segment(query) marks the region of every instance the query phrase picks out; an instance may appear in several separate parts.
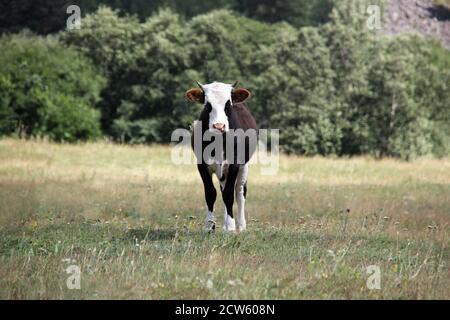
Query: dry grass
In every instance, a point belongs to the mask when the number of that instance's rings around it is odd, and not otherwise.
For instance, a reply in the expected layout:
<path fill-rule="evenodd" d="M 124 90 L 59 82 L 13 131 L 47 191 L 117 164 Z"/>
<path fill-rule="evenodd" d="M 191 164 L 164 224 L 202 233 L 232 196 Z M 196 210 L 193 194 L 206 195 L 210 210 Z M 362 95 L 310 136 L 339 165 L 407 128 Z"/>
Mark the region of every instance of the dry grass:
<path fill-rule="evenodd" d="M 44 142 L 0 139 L 0 298 L 31 298 L 48 299 L 83 298 L 289 298 L 364 298 L 413 299 L 450 298 L 449 287 L 450 160 L 421 160 L 409 163 L 388 159 L 380 161 L 369 158 L 335 159 L 291 157 L 281 156 L 279 173 L 274 176 L 261 176 L 257 164 L 251 168 L 247 206 L 249 231 L 239 235 L 228 235 L 218 231 L 213 237 L 203 234 L 201 227 L 205 211 L 201 182 L 194 166 L 174 166 L 170 159 L 171 147 L 121 146 L 106 143 L 61 145 Z M 69 263 L 68 258 L 82 269 L 82 290 L 68 290 L 65 281 L 68 276 L 64 271 Z M 366 268 L 369 264 L 381 267 L 382 290 L 369 290 L 366 286 Z M 222 205 L 219 201 L 216 211 L 222 213 Z"/>

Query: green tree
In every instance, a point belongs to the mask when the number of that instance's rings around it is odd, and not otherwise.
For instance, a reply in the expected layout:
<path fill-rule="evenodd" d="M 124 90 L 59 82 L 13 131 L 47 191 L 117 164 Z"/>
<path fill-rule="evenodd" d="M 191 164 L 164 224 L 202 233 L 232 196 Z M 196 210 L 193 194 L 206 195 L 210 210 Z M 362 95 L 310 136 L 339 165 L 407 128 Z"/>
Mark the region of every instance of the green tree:
<path fill-rule="evenodd" d="M 281 128 L 280 138 L 285 151 L 310 155 L 319 154 L 334 154 L 340 152 L 340 142 L 341 134 L 338 122 L 339 117 L 333 84 L 335 75 L 331 65 L 330 53 L 325 41 L 316 28 L 304 28 L 299 31 L 287 30 L 274 44 L 274 50 L 267 60 L 270 66 L 259 76 L 263 91 L 267 90 L 263 103 L 267 113 L 271 115 L 270 126 L 276 128 Z"/>
<path fill-rule="evenodd" d="M 99 93 L 104 81 L 102 77 L 98 76 L 88 60 L 72 49 L 61 46 L 55 38 L 43 38 L 30 35 L 16 35 L 14 36 L 3 36 L 0 40 L 1 49 L 0 56 L 0 95 L 1 105 L 0 110 L 2 117 L 0 132 L 4 134 L 10 134 L 14 132 L 27 136 L 46 136 L 57 141 L 74 141 L 98 137 L 100 133 L 99 122 L 99 113 L 91 107 L 99 100 Z"/>
<path fill-rule="evenodd" d="M 441 157 L 450 155 L 450 55 L 448 50 L 444 48 L 440 42 L 436 40 L 432 40 L 424 41 L 418 37 L 410 44 L 412 52 L 421 57 L 420 68 L 416 68 L 416 72 L 421 75 L 420 80 L 417 86 L 417 93 L 421 98 L 420 104 L 424 106 L 429 110 L 430 114 L 431 127 L 433 144 L 433 154 Z"/>
<path fill-rule="evenodd" d="M 442 133 L 433 119 L 434 110 L 446 100 L 442 88 L 436 88 L 443 76 L 441 72 L 434 72 L 425 58 L 428 45 L 426 41 L 409 36 L 397 37 L 383 37 L 366 27 L 367 16 L 365 12 L 368 2 L 360 1 L 338 1 L 332 13 L 330 23 L 321 27 L 330 49 L 333 68 L 337 74 L 333 85 L 339 93 L 338 100 L 344 116 L 341 120 L 343 136 L 341 154 L 354 154 L 369 153 L 379 156 L 393 156 L 408 159 L 432 153 L 434 148 L 433 138 Z M 441 92 L 441 103 L 436 96 L 435 92 Z M 383 6 L 384 1 L 379 1 L 378 5 Z"/>
<path fill-rule="evenodd" d="M 186 36 L 178 15 L 166 10 L 161 11 L 144 23 L 140 23 L 136 18 L 127 16 L 119 17 L 118 12 L 108 8 L 102 7 L 94 14 L 88 15 L 83 21 L 83 28 L 74 32 L 66 32 L 62 34 L 62 38 L 66 43 L 76 46 L 102 68 L 108 79 L 108 85 L 102 93 L 103 100 L 100 104 L 102 112 L 102 123 L 105 131 L 120 140 L 136 143 L 141 142 L 159 142 L 168 140 L 173 126 L 177 119 L 174 114 L 174 104 L 175 96 L 181 94 L 179 85 L 186 67 L 188 55 L 183 48 Z"/>

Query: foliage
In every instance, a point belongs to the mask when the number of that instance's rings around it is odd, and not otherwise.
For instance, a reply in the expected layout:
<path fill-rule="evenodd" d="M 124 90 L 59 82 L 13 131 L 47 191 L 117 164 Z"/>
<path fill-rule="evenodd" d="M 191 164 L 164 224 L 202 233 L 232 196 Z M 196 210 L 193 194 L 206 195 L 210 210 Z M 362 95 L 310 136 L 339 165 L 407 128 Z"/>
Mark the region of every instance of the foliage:
<path fill-rule="evenodd" d="M 290 0 L 286 1 L 274 0 L 255 1 L 241 0 L 205 0 L 201 1 L 193 0 L 107 0 L 42 0 L 38 1 L 20 0 L 8 0 L 0 2 L 0 33 L 12 33 L 20 31 L 25 28 L 29 29 L 39 34 L 47 34 L 56 32 L 64 29 L 69 15 L 66 11 L 69 5 L 76 5 L 80 7 L 82 16 L 96 12 L 99 7 L 106 6 L 119 11 L 121 16 L 130 15 L 136 16 L 140 21 L 144 21 L 162 9 L 170 9 L 186 19 L 218 9 L 228 9 L 240 14 L 266 22 L 273 22 L 286 21 L 296 26 L 315 25 L 325 22 L 332 7 L 333 0 Z"/>
<path fill-rule="evenodd" d="M 433 43 L 414 37 L 382 37 L 366 27 L 366 6 L 360 1 L 337 1 L 328 23 L 321 26 L 296 29 L 285 23 L 270 25 L 234 15 L 231 11 L 221 10 L 198 16 L 186 22 L 177 14 L 169 10 L 162 10 L 143 23 L 132 17 L 120 17 L 118 12 L 105 8 L 85 18 L 82 31 L 62 33 L 63 41 L 78 48 L 103 69 L 109 80 L 108 87 L 103 91 L 101 104 L 104 130 L 117 139 L 134 143 L 149 142 L 168 142 L 173 128 L 187 127 L 199 111 L 199 106 L 189 106 L 184 99 L 184 92 L 198 80 L 204 82 L 238 80 L 254 93 L 250 106 L 261 127 L 281 128 L 281 141 L 285 151 L 310 155 L 338 155 L 371 154 L 378 156 L 393 156 L 408 159 L 433 153 L 440 156 L 448 154 L 448 54 Z"/>
<path fill-rule="evenodd" d="M 102 111 L 102 123 L 105 131 L 120 140 L 136 143 L 141 142 L 155 142 L 167 141 L 174 125 L 172 116 L 175 98 L 184 93 L 179 91 L 181 82 L 185 83 L 182 72 L 186 67 L 187 53 L 182 50 L 185 32 L 178 16 L 168 11 L 162 11 L 141 25 L 134 17 L 119 17 L 116 11 L 106 8 L 101 8 L 96 15 L 88 15 L 83 21 L 83 28 L 78 31 L 63 34 L 63 41 L 76 46 L 102 68 L 109 80 L 106 88 L 102 93 L 103 98 L 100 107 Z"/>
<path fill-rule="evenodd" d="M 188 127 L 200 109 L 196 106 L 187 106 L 184 96 L 187 86 L 194 85 L 196 80 L 200 79 L 205 82 L 217 80 L 227 81 L 251 79 L 251 75 L 261 71 L 261 66 L 251 57 L 260 47 L 269 46 L 279 26 L 272 29 L 267 25 L 242 17 L 237 17 L 228 11 L 217 11 L 194 18 L 188 24 L 184 24 L 178 15 L 168 10 L 163 10 L 142 24 L 132 17 L 119 17 L 116 12 L 108 8 L 102 8 L 94 15 L 88 15 L 84 20 L 83 28 L 76 32 L 65 33 L 61 36 L 66 43 L 76 46 L 104 70 L 110 80 L 107 87 L 103 92 L 101 107 L 103 115 L 103 124 L 106 131 L 117 139 L 133 143 L 150 142 L 168 142 L 174 127 Z"/>
<path fill-rule="evenodd" d="M 328 16 L 333 6 L 333 0 L 317 0 L 313 1 L 309 0 L 264 0 L 260 1 L 246 0 L 237 0 L 235 5 L 233 6 L 237 12 L 243 13 L 249 17 L 257 19 L 261 21 L 274 23 L 275 22 L 284 21 L 298 27 L 315 25 L 323 23 L 328 20 Z"/>
<path fill-rule="evenodd" d="M 333 101 L 334 93 L 333 81 L 335 72 L 331 69 L 330 53 L 323 38 L 315 28 L 305 28 L 297 32 L 289 32 L 275 44 L 268 68 L 260 75 L 261 83 L 265 84 L 264 88 L 270 88 L 269 94 L 265 98 L 265 107 L 270 117 L 271 127 L 281 128 L 281 142 L 285 150 L 309 155 L 320 154 L 329 154 L 338 153 L 340 146 L 340 135 L 339 128 L 336 124 L 336 105 Z"/>
<path fill-rule="evenodd" d="M 377 156 L 392 156 L 408 159 L 429 154 L 444 155 L 449 153 L 448 142 L 450 138 L 448 134 L 449 121 L 448 68 L 443 57 L 448 57 L 448 52 L 439 51 L 440 55 L 429 51 L 430 45 L 427 41 L 409 36 L 401 37 L 381 37 L 365 27 L 366 19 L 359 9 L 360 2 L 342 1 L 336 5 L 329 23 L 313 31 L 301 29 L 303 36 L 290 42 L 275 44 L 282 57 L 273 65 L 282 65 L 282 72 L 267 71 L 270 75 L 278 74 L 287 81 L 278 83 L 276 100 L 283 106 L 282 111 L 275 114 L 276 121 L 274 125 L 282 128 L 281 138 L 286 151 L 307 154 L 337 154 L 341 155 L 370 154 Z M 438 68 L 432 63 L 433 59 L 440 61 L 442 68 Z"/>
<path fill-rule="evenodd" d="M 18 0 L 7 0 L 0 2 L 0 33 L 9 32 L 13 33 L 18 32 L 25 28 L 29 29 L 40 34 L 46 34 L 58 31 L 65 27 L 66 20 L 68 16 L 66 13 L 66 9 L 71 3 L 71 1 L 65 0 L 42 0 L 38 1 Z"/>
<path fill-rule="evenodd" d="M 432 154 L 439 156 L 447 156 L 450 152 L 450 114 L 449 110 L 450 104 L 450 56 L 449 51 L 444 48 L 441 43 L 435 40 L 430 40 L 425 42 L 418 40 L 413 49 L 416 52 L 420 52 L 424 58 L 423 63 L 425 68 L 422 69 L 424 73 L 419 87 L 421 96 L 429 98 L 423 102 L 427 104 L 430 111 L 430 118 L 432 125 L 430 129 L 433 142 L 433 149 Z"/>
<path fill-rule="evenodd" d="M 16 132 L 25 136 L 45 136 L 58 141 L 74 141 L 94 138 L 100 135 L 98 121 L 99 113 L 90 107 L 99 100 L 99 93 L 103 83 L 103 78 L 98 76 L 88 60 L 72 49 L 63 47 L 53 38 L 41 38 L 30 35 L 22 34 L 14 36 L 5 36 L 0 39 L 1 50 L 0 55 L 0 111 L 1 115 L 0 128 L 0 134 L 9 134 Z"/>
<path fill-rule="evenodd" d="M 184 92 L 198 80 L 205 83 L 214 81 L 231 82 L 238 80 L 254 94 L 249 104 L 261 128 L 280 128 L 282 148 L 287 152 L 309 155 L 348 155 L 369 154 L 380 157 L 389 156 L 411 159 L 425 155 L 446 156 L 450 151 L 450 129 L 449 94 L 450 54 L 437 43 L 415 36 L 383 36 L 367 27 L 367 5 L 379 4 L 383 9 L 386 0 L 335 0 L 328 22 L 317 26 L 297 28 L 292 25 L 314 25 L 313 21 L 305 23 L 318 2 L 288 1 L 285 6 L 298 21 L 290 20 L 288 15 L 281 18 L 290 22 L 268 24 L 236 14 L 230 10 L 216 10 L 185 20 L 190 15 L 197 14 L 200 7 L 174 1 L 164 2 L 166 7 L 186 8 L 189 14 L 175 12 L 170 9 L 159 10 L 146 20 L 144 15 L 133 16 L 105 7 L 84 16 L 81 30 L 65 31 L 59 34 L 63 46 L 74 47 L 100 69 L 107 79 L 106 87 L 101 89 L 87 60 L 77 56 L 71 64 L 87 70 L 85 74 L 63 80 L 50 73 L 46 76 L 51 85 L 66 88 L 43 95 L 44 89 L 27 92 L 26 97 L 35 103 L 27 104 L 28 122 L 34 125 L 34 133 L 62 131 L 70 121 L 55 115 L 56 110 L 68 109 L 62 115 L 70 117 L 69 106 L 80 100 L 79 110 L 90 110 L 88 118 L 95 119 L 94 112 L 88 106 L 96 105 L 100 111 L 102 131 L 116 140 L 132 143 L 169 142 L 174 128 L 188 128 L 202 108 L 185 102 Z M 18 124 L 16 113 L 6 106 L 17 103 L 11 92 L 16 92 L 15 87 L 28 81 L 24 72 L 21 79 L 15 79 L 12 72 L 3 72 L 0 77 L 1 125 L 3 132 L 11 132 Z M 282 15 L 280 2 L 274 0 L 255 3 L 241 0 L 225 6 L 262 20 L 274 22 Z M 74 83 L 87 81 L 91 78 L 95 86 L 88 85 L 95 97 L 86 99 L 83 92 L 71 91 Z M 138 0 L 126 8 L 136 11 L 142 4 Z M 303 15 L 296 11 L 294 3 L 308 12 Z M 84 5 L 95 7 L 98 2 L 85 0 Z M 120 1 L 108 1 L 114 7 L 125 5 Z M 45 112 L 35 110 L 41 104 L 46 105 Z M 56 121 L 40 122 L 50 117 Z M 206 2 L 204 7 L 213 6 L 211 2 Z M 153 11 L 159 7 L 155 1 Z M 73 132 L 68 140 L 75 139 Z M 67 106 L 56 109 L 55 105 Z"/>

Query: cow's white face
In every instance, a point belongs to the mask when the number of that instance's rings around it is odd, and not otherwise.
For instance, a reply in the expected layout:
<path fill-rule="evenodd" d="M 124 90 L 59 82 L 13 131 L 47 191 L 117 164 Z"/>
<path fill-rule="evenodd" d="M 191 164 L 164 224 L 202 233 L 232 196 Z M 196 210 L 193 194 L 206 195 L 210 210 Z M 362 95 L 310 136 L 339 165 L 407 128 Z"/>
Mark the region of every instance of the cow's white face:
<path fill-rule="evenodd" d="M 214 82 L 209 84 L 203 85 L 199 84 L 200 88 L 192 88 L 186 92 L 186 96 L 189 101 L 203 103 L 207 113 L 208 111 L 209 120 L 208 127 L 211 132 L 220 133 L 229 131 L 230 127 L 230 121 L 228 116 L 232 111 L 232 103 L 244 103 L 251 95 L 249 91 L 243 88 L 235 88 L 237 81 L 234 85 L 218 82 Z"/>
<path fill-rule="evenodd" d="M 229 122 L 227 113 L 227 108 L 231 108 L 232 100 L 232 85 L 218 82 L 212 82 L 214 83 L 203 85 L 202 87 L 205 96 L 205 100 L 204 104 L 207 111 L 209 111 L 209 130 L 213 132 L 227 132 L 229 129 Z"/>

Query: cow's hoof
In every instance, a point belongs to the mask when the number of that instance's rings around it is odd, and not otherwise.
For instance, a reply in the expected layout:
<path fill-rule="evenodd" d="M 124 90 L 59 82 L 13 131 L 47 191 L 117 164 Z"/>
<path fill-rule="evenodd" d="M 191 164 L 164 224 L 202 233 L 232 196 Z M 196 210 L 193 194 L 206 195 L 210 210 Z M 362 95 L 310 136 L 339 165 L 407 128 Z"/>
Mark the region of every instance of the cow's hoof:
<path fill-rule="evenodd" d="M 245 232 L 247 230 L 246 226 L 238 226 L 237 228 L 238 232 Z"/>
<path fill-rule="evenodd" d="M 205 224 L 205 231 L 208 233 L 214 233 L 215 231 L 215 222 L 213 221 L 206 221 Z"/>
<path fill-rule="evenodd" d="M 236 224 L 234 219 L 227 215 L 224 222 L 224 226 L 223 227 L 224 231 L 229 232 L 235 232 L 236 230 Z"/>

